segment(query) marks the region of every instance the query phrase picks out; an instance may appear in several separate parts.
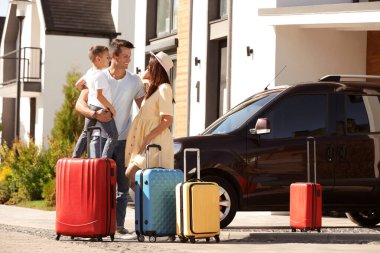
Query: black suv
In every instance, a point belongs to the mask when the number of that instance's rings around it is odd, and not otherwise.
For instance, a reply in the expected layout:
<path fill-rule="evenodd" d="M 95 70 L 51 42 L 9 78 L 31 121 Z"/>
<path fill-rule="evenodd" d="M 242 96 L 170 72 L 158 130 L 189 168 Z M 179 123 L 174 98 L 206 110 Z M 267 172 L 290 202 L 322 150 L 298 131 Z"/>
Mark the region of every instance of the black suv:
<path fill-rule="evenodd" d="M 333 75 L 321 78 L 318 82 L 297 84 L 292 86 L 275 87 L 252 96 L 241 103 L 210 125 L 201 135 L 175 139 L 175 168 L 183 168 L 183 149 L 188 148 L 199 148 L 201 152 L 201 179 L 218 183 L 220 187 L 220 209 L 221 227 L 226 227 L 233 219 L 237 210 L 246 211 L 289 211 L 289 190 L 291 182 L 306 182 L 307 174 L 306 140 L 310 136 L 315 137 L 317 149 L 317 181 L 323 186 L 323 210 L 345 212 L 352 221 L 362 226 L 374 226 L 380 222 L 380 84 L 372 83 L 366 81 L 380 76 Z M 196 165 L 195 156 L 187 159 L 191 169 Z"/>

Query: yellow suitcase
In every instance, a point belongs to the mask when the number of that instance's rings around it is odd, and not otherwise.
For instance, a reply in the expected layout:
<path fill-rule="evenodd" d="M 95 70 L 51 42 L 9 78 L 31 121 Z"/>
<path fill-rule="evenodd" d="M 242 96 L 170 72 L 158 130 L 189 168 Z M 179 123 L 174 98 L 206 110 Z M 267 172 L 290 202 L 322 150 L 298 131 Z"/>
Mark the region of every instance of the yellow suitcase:
<path fill-rule="evenodd" d="M 191 244 L 195 242 L 195 239 L 204 238 L 209 243 L 210 237 L 214 237 L 216 242 L 220 241 L 219 234 L 220 236 L 219 199 L 219 186 L 213 182 L 204 182 L 200 180 L 200 153 L 199 149 L 184 149 L 184 183 L 179 183 L 176 187 L 176 232 L 181 241 L 182 242 L 186 242 L 190 239 Z M 187 181 L 186 160 L 186 152 L 197 152 L 197 179 Z"/>

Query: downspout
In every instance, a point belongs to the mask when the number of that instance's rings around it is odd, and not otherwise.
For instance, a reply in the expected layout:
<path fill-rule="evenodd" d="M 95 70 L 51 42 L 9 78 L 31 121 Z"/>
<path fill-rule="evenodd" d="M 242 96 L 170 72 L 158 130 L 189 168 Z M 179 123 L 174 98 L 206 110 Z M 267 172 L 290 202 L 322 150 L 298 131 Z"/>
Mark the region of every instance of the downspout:
<path fill-rule="evenodd" d="M 192 57 L 191 59 L 192 53 L 192 31 L 193 11 L 193 0 L 191 0 L 190 3 L 190 10 L 189 17 L 190 15 L 189 24 L 189 48 L 188 53 L 189 51 L 188 66 L 188 86 L 187 93 L 188 91 L 187 102 L 188 106 L 187 107 L 187 128 L 186 135 L 189 136 L 190 128 L 190 115 L 191 95 L 191 79 L 192 67 L 191 62 L 192 64 Z"/>
<path fill-rule="evenodd" d="M 226 79 L 227 99 L 226 103 L 228 112 L 231 108 L 231 68 L 232 48 L 232 30 L 233 10 L 233 0 L 229 0 L 228 3 L 228 24 L 227 45 L 227 66 Z"/>

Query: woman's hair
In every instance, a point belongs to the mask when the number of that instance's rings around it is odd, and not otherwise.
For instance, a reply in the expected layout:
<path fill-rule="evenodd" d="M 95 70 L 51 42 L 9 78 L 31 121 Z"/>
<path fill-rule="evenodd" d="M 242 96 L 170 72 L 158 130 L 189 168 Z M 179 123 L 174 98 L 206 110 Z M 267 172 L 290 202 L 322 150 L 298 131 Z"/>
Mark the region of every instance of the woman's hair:
<path fill-rule="evenodd" d="M 150 85 L 147 93 L 144 99 L 148 99 L 158 88 L 161 84 L 166 83 L 171 84 L 167 73 L 165 70 L 156 58 L 157 57 L 151 56 L 148 65 L 150 77 Z"/>

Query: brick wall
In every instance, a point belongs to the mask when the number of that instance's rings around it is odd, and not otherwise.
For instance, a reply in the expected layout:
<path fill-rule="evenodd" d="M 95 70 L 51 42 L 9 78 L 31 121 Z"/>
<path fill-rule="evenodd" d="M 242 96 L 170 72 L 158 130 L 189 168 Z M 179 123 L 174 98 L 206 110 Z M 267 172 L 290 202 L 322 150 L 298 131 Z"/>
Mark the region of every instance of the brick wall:
<path fill-rule="evenodd" d="M 178 38 L 177 61 L 176 91 L 175 96 L 176 103 L 175 118 L 175 128 L 174 137 L 180 137 L 187 136 L 188 128 L 187 130 L 188 107 L 188 86 L 190 81 L 189 72 L 189 64 L 190 26 L 190 17 L 191 1 L 187 0 L 179 0 L 178 13 Z"/>
<path fill-rule="evenodd" d="M 380 32 L 378 31 L 368 31 L 367 34 L 367 74 L 370 75 L 380 75 Z M 371 79 L 367 81 L 373 82 L 375 81 L 380 83 L 380 79 Z"/>

